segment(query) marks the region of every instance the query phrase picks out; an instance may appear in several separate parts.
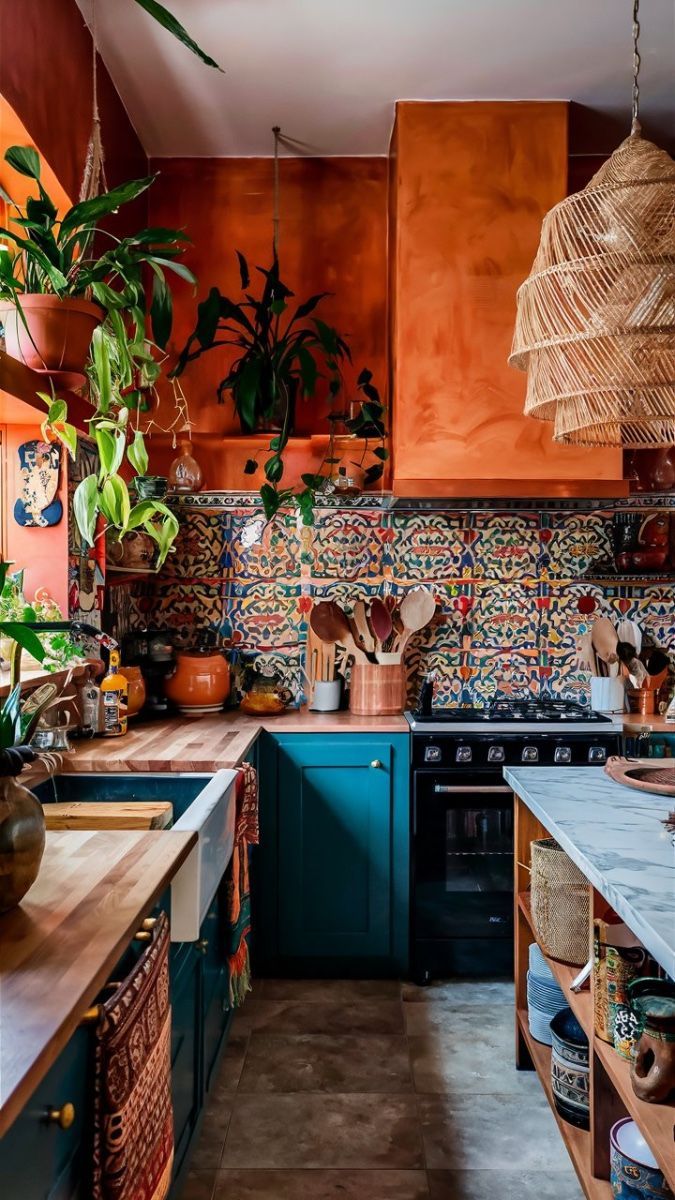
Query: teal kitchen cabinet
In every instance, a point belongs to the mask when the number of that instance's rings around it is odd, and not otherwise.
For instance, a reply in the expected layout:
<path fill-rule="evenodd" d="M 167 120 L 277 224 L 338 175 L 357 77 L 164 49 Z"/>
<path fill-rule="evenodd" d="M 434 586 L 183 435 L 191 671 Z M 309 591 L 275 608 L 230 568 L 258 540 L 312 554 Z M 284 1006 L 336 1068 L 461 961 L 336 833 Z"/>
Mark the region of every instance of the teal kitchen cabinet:
<path fill-rule="evenodd" d="M 172 1097 L 174 1113 L 175 1175 L 180 1173 L 198 1123 L 202 1102 L 200 1062 L 201 1058 L 201 1023 L 200 1018 L 202 957 L 195 943 L 176 943 L 171 947 L 170 984 L 172 1015 L 171 1061 L 172 1077 Z"/>
<path fill-rule="evenodd" d="M 254 931 L 257 969 L 262 972 L 370 975 L 397 975 L 406 972 L 408 960 L 409 829 L 409 739 L 406 734 L 264 734 L 259 750 L 261 798 L 261 844 L 255 858 Z"/>

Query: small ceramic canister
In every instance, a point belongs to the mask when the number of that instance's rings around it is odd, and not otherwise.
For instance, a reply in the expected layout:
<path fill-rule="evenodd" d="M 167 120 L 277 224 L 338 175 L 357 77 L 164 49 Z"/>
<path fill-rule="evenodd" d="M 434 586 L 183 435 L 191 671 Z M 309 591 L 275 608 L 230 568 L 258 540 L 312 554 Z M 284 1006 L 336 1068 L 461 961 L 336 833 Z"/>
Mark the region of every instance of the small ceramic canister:
<path fill-rule="evenodd" d="M 610 1161 L 611 1167 L 610 1180 L 613 1200 L 673 1200 L 673 1195 L 646 1142 L 635 1122 L 627 1117 L 618 1121 L 612 1128 L 610 1134 Z"/>

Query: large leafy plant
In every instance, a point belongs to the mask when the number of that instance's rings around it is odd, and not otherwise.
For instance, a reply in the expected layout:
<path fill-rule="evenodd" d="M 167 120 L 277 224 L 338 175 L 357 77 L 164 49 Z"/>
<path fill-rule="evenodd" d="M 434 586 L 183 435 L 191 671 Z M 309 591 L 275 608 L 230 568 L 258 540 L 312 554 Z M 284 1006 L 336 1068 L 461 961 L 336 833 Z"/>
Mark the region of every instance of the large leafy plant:
<path fill-rule="evenodd" d="M 312 524 L 316 493 L 329 483 L 325 468 L 334 462 L 328 457 L 318 472 L 302 475 L 303 487 L 297 490 L 280 488 L 284 473 L 284 452 L 292 433 L 297 397 L 313 398 L 319 378 L 327 378 L 329 401 L 334 404 L 343 387 L 343 365 L 352 361 L 350 346 L 337 330 L 316 316 L 316 310 L 329 293 L 317 293 L 290 310 L 289 302 L 295 295 L 281 279 L 276 252 L 270 268 L 255 267 L 264 280 L 259 298 L 250 290 L 251 278 L 247 259 L 237 250 L 243 300 L 234 300 L 213 287 L 206 299 L 198 305 L 196 324 L 171 375 L 179 377 L 189 364 L 214 347 L 232 347 L 233 361 L 216 388 L 220 403 L 230 393 L 244 433 L 250 433 L 276 419 L 279 427 L 271 438 L 263 467 L 266 482 L 259 488 L 267 519 L 292 500 L 298 505 L 305 524 Z M 375 452 L 380 461 L 367 471 L 368 483 L 381 476 L 386 458 L 384 408 L 369 371 L 363 371 L 357 380 L 362 398 L 355 415 L 346 419 L 347 428 L 357 437 L 376 437 L 380 443 Z M 248 459 L 244 471 L 254 475 L 259 465 L 256 459 Z"/>
<path fill-rule="evenodd" d="M 0 775 L 18 773 L 29 756 L 20 755 L 13 764 L 12 750 L 22 744 L 25 731 L 21 716 L 20 658 L 23 648 L 41 663 L 45 656 L 45 650 L 37 634 L 23 623 L 36 620 L 36 612 L 31 606 L 23 604 L 18 612 L 6 603 L 0 606 L 8 614 L 7 619 L 0 619 L 0 637 L 11 639 L 12 647 L 10 662 L 10 691 L 0 707 Z M 0 598 L 5 594 L 7 577 L 10 564 L 0 560 Z"/>

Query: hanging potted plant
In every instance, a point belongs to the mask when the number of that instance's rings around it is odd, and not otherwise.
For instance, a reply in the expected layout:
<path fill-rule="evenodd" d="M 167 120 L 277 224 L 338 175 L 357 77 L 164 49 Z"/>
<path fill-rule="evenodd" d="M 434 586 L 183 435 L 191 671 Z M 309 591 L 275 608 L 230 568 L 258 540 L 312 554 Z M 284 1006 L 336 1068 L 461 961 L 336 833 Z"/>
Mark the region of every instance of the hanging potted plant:
<path fill-rule="evenodd" d="M 5 152 L 5 161 L 20 174 L 36 181 L 37 195 L 28 199 L 24 210 L 6 197 L 17 215 L 10 217 L 9 226 L 0 229 L 0 321 L 4 328 L 7 352 L 35 370 L 48 374 L 59 387 L 76 387 L 84 383 L 84 367 L 94 329 L 109 317 L 117 333 L 125 320 L 144 304 L 144 272 L 149 266 L 153 278 L 151 312 L 155 341 L 165 347 L 171 330 L 172 302 L 164 271 L 168 269 L 195 283 L 193 274 L 177 260 L 188 238 L 180 231 L 169 229 L 144 229 L 124 239 L 98 227 L 100 221 L 143 193 L 152 184 L 155 175 L 133 180 L 73 206 L 59 219 L 55 205 L 40 181 L 40 157 L 32 147 L 12 146 Z M 108 242 L 113 243 L 99 253 L 99 247 Z"/>

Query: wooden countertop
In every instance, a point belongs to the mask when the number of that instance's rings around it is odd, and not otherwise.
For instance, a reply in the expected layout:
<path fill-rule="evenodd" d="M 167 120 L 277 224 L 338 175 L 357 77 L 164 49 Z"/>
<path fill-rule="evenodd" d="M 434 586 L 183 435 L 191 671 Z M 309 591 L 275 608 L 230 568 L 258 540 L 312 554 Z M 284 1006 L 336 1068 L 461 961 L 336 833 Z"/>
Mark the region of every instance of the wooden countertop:
<path fill-rule="evenodd" d="M 194 833 L 118 831 L 49 832 L 40 874 L 20 906 L 0 917 L 0 1137 L 6 1132 L 77 1027 L 83 1013 L 91 1005 L 142 921 L 164 890 L 197 838 Z"/>
<path fill-rule="evenodd" d="M 122 737 L 81 742 L 71 753 L 62 756 L 61 772 L 101 772 L 211 771 L 235 767 L 244 760 L 262 729 L 280 733 L 408 733 L 409 727 L 403 715 L 384 717 L 357 717 L 348 712 L 320 714 L 301 709 L 288 711 L 273 717 L 252 717 L 238 711 L 191 717 L 178 716 L 131 726 L 128 733 Z"/>

